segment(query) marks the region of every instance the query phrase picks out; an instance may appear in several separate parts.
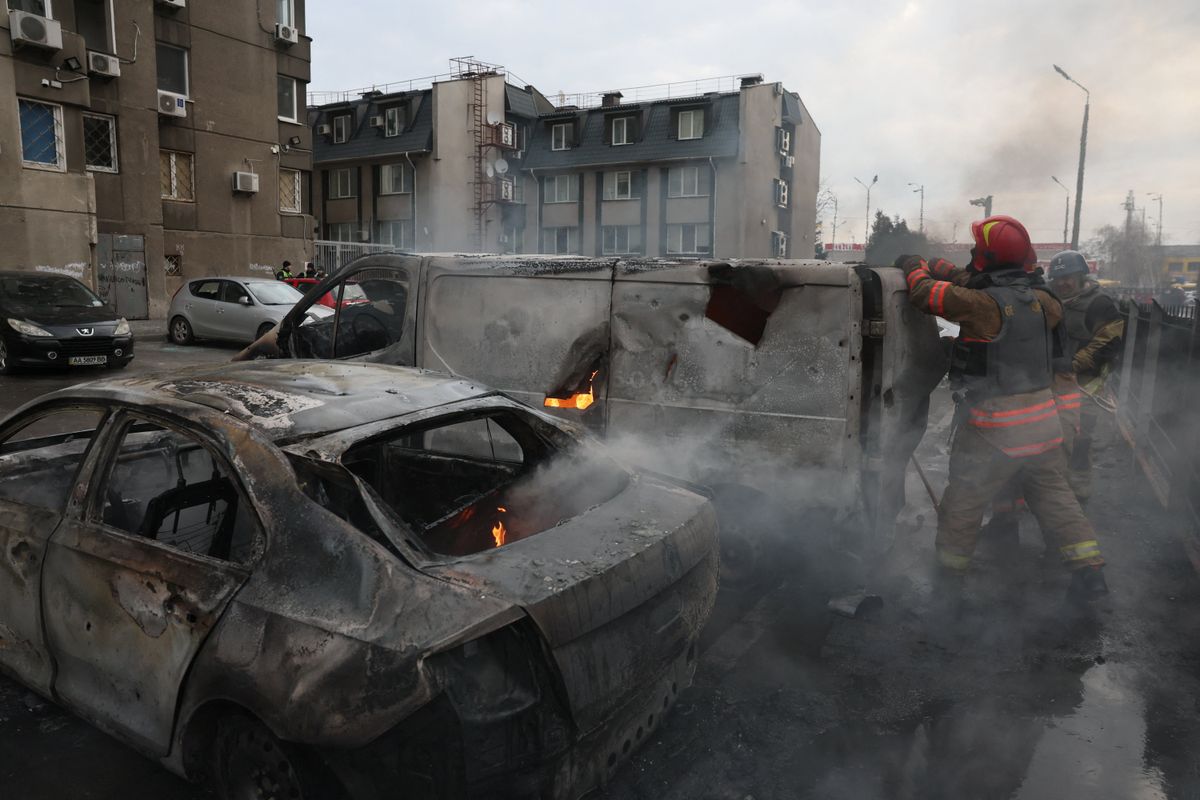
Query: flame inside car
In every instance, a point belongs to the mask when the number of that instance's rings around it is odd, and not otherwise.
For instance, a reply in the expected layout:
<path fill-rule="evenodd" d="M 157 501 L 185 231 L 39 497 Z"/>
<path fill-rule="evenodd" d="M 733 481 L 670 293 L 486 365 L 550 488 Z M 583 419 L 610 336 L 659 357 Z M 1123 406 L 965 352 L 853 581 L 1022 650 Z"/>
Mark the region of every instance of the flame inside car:
<path fill-rule="evenodd" d="M 503 522 L 498 520 L 491 530 L 494 541 L 497 548 L 502 546 L 506 543 L 507 531 Z"/>
<path fill-rule="evenodd" d="M 594 382 L 599 370 L 594 370 L 588 378 L 587 392 L 577 392 L 563 397 L 547 396 L 544 401 L 544 406 L 554 408 L 571 408 L 582 410 L 589 408 L 595 402 L 594 391 Z"/>

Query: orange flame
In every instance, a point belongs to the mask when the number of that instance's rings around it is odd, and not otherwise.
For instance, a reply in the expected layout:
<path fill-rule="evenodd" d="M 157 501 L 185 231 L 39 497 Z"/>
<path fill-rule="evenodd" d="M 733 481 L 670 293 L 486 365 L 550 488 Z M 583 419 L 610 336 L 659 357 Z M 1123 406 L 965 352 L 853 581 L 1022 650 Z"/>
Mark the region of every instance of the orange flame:
<path fill-rule="evenodd" d="M 591 406 L 595 400 L 593 389 L 594 380 L 599 371 L 595 369 L 589 378 L 589 384 L 586 392 L 578 392 L 567 397 L 563 398 L 547 396 L 544 400 L 544 407 L 561 408 L 573 408 L 579 410 L 584 410 Z"/>
<path fill-rule="evenodd" d="M 492 528 L 492 535 L 495 543 L 495 547 L 500 547 L 506 543 L 507 531 L 502 521 L 498 521 Z"/>

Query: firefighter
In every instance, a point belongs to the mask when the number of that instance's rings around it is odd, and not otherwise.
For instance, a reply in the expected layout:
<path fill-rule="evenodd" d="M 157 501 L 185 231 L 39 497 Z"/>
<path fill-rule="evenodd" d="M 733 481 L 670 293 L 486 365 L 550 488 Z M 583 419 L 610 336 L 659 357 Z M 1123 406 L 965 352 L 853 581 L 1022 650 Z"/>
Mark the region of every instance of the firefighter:
<path fill-rule="evenodd" d="M 940 259 L 931 266 L 920 256 L 901 257 L 896 263 L 905 270 L 912 305 L 927 313 L 938 315 L 961 325 L 951 364 L 951 383 L 957 403 L 956 426 L 950 459 L 950 482 L 939 507 L 936 547 L 943 576 L 959 579 L 968 572 L 985 510 L 1003 486 L 1019 472 L 1026 499 L 1048 540 L 1057 545 L 1063 564 L 1073 571 L 1069 595 L 1087 600 L 1108 592 L 1102 569 L 1104 562 L 1092 528 L 1065 479 L 1063 435 L 1052 389 L 1053 329 L 1062 321 L 1062 305 L 1049 291 L 1034 286 L 1041 281 L 1030 273 L 1037 260 L 1026 229 L 1014 218 L 998 215 L 971 224 L 975 245 L 970 266 L 963 271 Z"/>
<path fill-rule="evenodd" d="M 1085 504 L 1091 495 L 1091 444 L 1097 418 L 1096 398 L 1102 394 L 1120 348 L 1124 330 L 1124 320 L 1115 302 L 1091 276 L 1084 255 L 1067 249 L 1052 257 L 1048 275 L 1051 287 L 1063 303 L 1066 356 L 1076 385 L 1069 397 L 1057 392 L 1060 402 L 1060 413 L 1074 413 L 1076 425 L 1072 436 L 1069 431 L 1065 444 L 1068 467 L 1068 479 L 1081 504 Z M 1056 384 L 1066 383 L 1063 378 L 1056 378 Z"/>

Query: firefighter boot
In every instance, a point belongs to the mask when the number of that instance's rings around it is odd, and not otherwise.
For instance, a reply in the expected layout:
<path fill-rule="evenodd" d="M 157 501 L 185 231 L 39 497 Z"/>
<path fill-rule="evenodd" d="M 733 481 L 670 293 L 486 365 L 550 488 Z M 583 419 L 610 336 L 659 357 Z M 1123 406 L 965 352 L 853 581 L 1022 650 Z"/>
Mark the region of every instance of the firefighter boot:
<path fill-rule="evenodd" d="M 1074 600 L 1086 602 L 1095 600 L 1109 593 L 1102 566 L 1086 566 L 1073 571 L 1067 598 Z"/>

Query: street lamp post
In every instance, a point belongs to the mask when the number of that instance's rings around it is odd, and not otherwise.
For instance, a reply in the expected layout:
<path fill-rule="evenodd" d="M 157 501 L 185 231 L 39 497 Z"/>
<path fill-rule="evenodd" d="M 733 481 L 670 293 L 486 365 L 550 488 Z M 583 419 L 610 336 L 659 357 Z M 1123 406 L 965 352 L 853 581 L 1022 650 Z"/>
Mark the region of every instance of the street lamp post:
<path fill-rule="evenodd" d="M 1090 107 L 1090 91 L 1077 81 L 1072 78 L 1058 65 L 1053 65 L 1056 72 L 1085 92 L 1085 105 L 1081 132 L 1080 147 L 1080 153 L 1077 176 L 1077 181 L 1071 244 L 1071 249 L 1078 250 L 1079 234 L 1081 214 L 1081 205 L 1083 186 L 1088 123 Z"/>
<path fill-rule="evenodd" d="M 831 246 L 835 246 L 836 244 L 837 225 L 838 215 L 838 199 L 836 195 L 832 195 L 833 201 L 833 212 L 832 235 Z"/>
<path fill-rule="evenodd" d="M 923 219 L 923 213 L 925 194 L 925 189 L 924 184 L 920 185 L 910 182 L 909 181 L 908 186 L 913 187 L 918 187 L 913 189 L 913 193 L 920 193 L 920 199 L 919 226 L 919 232 L 923 234 L 924 230 Z"/>
<path fill-rule="evenodd" d="M 1156 246 L 1161 246 L 1162 240 L 1162 228 L 1163 206 L 1163 195 L 1160 193 L 1147 193 L 1148 196 L 1157 201 L 1158 205 L 1158 213 L 1156 233 Z"/>
<path fill-rule="evenodd" d="M 1068 223 L 1070 204 L 1070 191 L 1056 176 L 1051 176 L 1052 180 L 1062 188 L 1063 188 L 1066 194 L 1064 210 L 1064 224 L 1062 240 L 1065 246 L 1067 245 Z"/>
<path fill-rule="evenodd" d="M 980 207 L 984 209 L 984 217 L 988 218 L 992 216 L 993 195 L 988 195 L 985 197 L 977 198 L 969 201 L 969 205 Z"/>
<path fill-rule="evenodd" d="M 855 177 L 854 180 L 866 189 L 866 218 L 864 226 L 864 253 L 869 239 L 870 213 L 870 197 L 871 189 L 878 179 L 877 173 L 873 178 L 870 184 L 867 184 Z"/>

